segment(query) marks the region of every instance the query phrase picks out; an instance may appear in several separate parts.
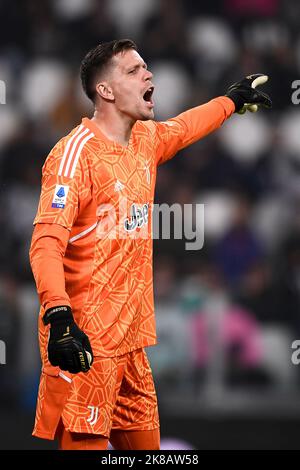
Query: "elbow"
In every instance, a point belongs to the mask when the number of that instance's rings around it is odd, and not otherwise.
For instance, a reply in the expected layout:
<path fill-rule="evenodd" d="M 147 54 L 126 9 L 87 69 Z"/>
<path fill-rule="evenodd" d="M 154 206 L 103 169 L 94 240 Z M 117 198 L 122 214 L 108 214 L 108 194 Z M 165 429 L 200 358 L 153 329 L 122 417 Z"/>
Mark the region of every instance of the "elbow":
<path fill-rule="evenodd" d="M 63 258 L 67 247 L 69 236 L 69 231 L 63 227 L 53 224 L 37 224 L 34 229 L 30 247 L 29 252 L 29 256 L 31 267 L 35 260 L 41 256 L 50 257 L 52 255 L 57 258 Z"/>

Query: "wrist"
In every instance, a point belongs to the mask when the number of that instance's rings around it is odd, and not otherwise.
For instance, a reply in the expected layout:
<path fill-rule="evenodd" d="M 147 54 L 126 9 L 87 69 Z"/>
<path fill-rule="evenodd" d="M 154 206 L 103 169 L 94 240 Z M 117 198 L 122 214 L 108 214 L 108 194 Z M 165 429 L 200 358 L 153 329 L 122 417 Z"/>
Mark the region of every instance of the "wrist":
<path fill-rule="evenodd" d="M 226 96 L 232 100 L 235 106 L 235 112 L 237 112 L 243 107 L 244 103 L 244 99 L 237 93 L 233 93 L 235 92 L 224 95 Z"/>
<path fill-rule="evenodd" d="M 56 324 L 65 324 L 72 323 L 75 321 L 74 320 L 71 307 L 67 305 L 63 305 L 65 306 L 57 306 L 47 309 L 43 317 L 43 321 L 44 325 L 48 325 L 50 323 L 51 325 Z"/>

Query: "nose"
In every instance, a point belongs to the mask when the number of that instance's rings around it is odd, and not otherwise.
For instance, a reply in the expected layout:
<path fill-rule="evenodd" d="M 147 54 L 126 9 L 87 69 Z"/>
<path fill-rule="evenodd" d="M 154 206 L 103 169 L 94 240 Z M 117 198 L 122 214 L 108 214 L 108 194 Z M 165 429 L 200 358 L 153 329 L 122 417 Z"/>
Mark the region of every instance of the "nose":
<path fill-rule="evenodd" d="M 153 77 L 153 75 L 151 71 L 147 69 L 146 72 L 145 76 L 145 80 L 151 80 Z"/>

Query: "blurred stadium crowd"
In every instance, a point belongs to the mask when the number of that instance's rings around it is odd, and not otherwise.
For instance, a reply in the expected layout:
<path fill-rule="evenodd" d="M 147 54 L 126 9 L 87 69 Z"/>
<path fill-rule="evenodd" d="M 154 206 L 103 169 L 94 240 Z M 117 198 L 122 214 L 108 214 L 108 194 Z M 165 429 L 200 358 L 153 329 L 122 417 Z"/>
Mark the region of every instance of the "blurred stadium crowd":
<path fill-rule="evenodd" d="M 79 64 L 86 51 L 100 42 L 128 36 L 137 42 L 140 52 L 154 74 L 156 119 L 163 120 L 224 93 L 229 85 L 250 73 L 264 72 L 271 77 L 265 89 L 273 99 L 273 110 L 233 117 L 216 133 L 186 149 L 158 170 L 156 203 L 205 203 L 205 244 L 201 251 L 185 251 L 184 240 L 158 240 L 154 242 L 156 310 L 159 345 L 148 350 L 160 396 L 187 393 L 195 397 L 205 391 L 241 389 L 298 390 L 300 383 L 299 369 L 291 363 L 291 341 L 300 338 L 300 111 L 292 102 L 292 83 L 300 74 L 299 0 L 216 0 L 210 3 L 191 0 L 28 0 L 21 2 L 2 0 L 0 4 L 0 79 L 6 83 L 6 105 L 0 105 L 0 210 L 1 233 L 0 256 L 0 337 L 7 345 L 7 366 L 1 366 L 0 406 L 34 407 L 40 365 L 37 344 L 37 323 L 38 303 L 28 259 L 28 251 L 40 188 L 41 168 L 50 148 L 86 115 L 91 115 L 92 108 L 81 91 L 78 74 Z"/>

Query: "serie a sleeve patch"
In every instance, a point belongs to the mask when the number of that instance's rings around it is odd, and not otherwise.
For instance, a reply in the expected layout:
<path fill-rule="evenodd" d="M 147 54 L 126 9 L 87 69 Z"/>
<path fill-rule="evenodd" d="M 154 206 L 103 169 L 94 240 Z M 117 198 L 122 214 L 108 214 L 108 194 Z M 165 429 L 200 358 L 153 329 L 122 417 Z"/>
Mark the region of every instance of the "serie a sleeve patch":
<path fill-rule="evenodd" d="M 63 185 L 56 185 L 55 191 L 54 192 L 54 196 L 52 202 L 52 207 L 55 208 L 59 208 L 63 209 L 65 207 L 68 193 L 69 189 L 69 186 Z"/>

